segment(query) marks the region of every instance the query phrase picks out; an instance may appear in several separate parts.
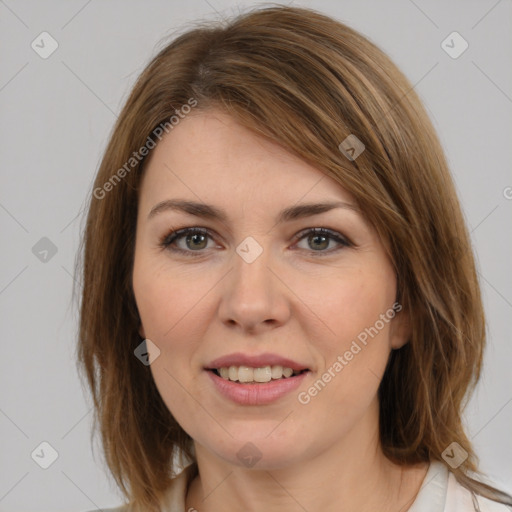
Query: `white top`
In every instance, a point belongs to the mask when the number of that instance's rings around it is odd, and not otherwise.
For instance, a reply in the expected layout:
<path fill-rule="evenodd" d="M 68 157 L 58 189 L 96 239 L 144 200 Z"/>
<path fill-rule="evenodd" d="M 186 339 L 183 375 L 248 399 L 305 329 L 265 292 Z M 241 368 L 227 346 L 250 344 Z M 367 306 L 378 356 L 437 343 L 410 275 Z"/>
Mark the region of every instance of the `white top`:
<path fill-rule="evenodd" d="M 474 505 L 471 492 L 458 483 L 454 476 L 442 462 L 432 460 L 419 492 L 411 507 L 406 512 L 508 512 L 512 511 L 511 507 L 477 496 L 479 509 Z M 193 464 L 184 469 L 174 480 L 173 484 L 169 489 L 163 508 L 164 512 L 186 512 L 185 505 L 185 500 L 187 489 L 188 477 Z M 123 505 L 116 508 L 103 509 L 104 512 L 130 512 L 131 508 L 127 505 Z"/>
<path fill-rule="evenodd" d="M 472 493 L 460 484 L 444 464 L 438 461 L 432 461 L 416 498 L 414 502 L 407 512 L 471 512 L 480 510 L 480 512 L 510 512 L 512 508 L 477 495 L 478 508 L 473 501 Z"/>

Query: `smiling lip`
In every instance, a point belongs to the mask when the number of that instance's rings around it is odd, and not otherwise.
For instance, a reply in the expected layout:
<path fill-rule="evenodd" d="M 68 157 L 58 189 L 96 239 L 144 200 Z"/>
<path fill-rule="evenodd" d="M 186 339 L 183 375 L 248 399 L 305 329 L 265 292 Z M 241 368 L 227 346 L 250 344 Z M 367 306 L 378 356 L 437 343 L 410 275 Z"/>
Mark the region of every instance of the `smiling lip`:
<path fill-rule="evenodd" d="M 208 370 L 218 369 L 223 367 L 236 366 L 246 366 L 254 368 L 261 368 L 267 366 L 271 366 L 278 365 L 290 368 L 297 371 L 307 370 L 308 367 L 295 361 L 282 357 L 276 354 L 266 353 L 255 356 L 253 356 L 241 353 L 235 353 L 213 360 L 204 368 Z"/>
<path fill-rule="evenodd" d="M 241 405 L 264 405 L 275 401 L 296 389 L 310 372 L 306 371 L 298 375 L 286 378 L 276 380 L 265 383 L 258 383 L 246 384 L 227 380 L 219 376 L 212 371 L 206 371 L 218 391 L 224 396 Z"/>
<path fill-rule="evenodd" d="M 204 368 L 215 387 L 222 395 L 240 405 L 264 405 L 275 401 L 298 388 L 305 377 L 310 373 L 310 369 L 305 365 L 280 356 L 276 354 L 266 353 L 254 356 L 241 353 L 234 353 L 213 360 Z M 212 371 L 220 368 L 234 366 L 246 366 L 254 368 L 259 368 L 276 365 L 289 368 L 302 373 L 290 377 L 273 380 L 265 383 L 243 383 L 231 381 L 223 378 Z"/>

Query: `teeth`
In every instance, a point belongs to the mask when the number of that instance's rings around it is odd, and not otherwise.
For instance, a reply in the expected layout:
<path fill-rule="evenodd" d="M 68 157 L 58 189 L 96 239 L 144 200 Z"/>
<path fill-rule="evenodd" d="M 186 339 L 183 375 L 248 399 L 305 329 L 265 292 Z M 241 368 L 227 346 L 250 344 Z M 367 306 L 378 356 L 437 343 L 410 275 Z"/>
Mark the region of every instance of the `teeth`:
<path fill-rule="evenodd" d="M 270 365 L 262 368 L 255 368 L 253 372 L 255 382 L 262 382 L 260 383 L 272 381 L 271 380 L 271 369 Z"/>
<path fill-rule="evenodd" d="M 234 381 L 238 380 L 238 368 L 234 366 L 230 366 L 228 370 L 228 376 L 229 380 L 233 380 Z"/>
<path fill-rule="evenodd" d="M 291 376 L 293 374 L 293 370 L 290 368 L 285 367 L 282 371 L 283 372 L 283 376 L 287 378 Z"/>
<path fill-rule="evenodd" d="M 242 383 L 264 383 L 283 378 L 288 378 L 299 373 L 290 368 L 278 365 L 255 368 L 244 366 L 236 366 L 224 367 L 217 369 L 221 377 L 227 380 L 234 381 L 238 381 Z"/>
<path fill-rule="evenodd" d="M 272 379 L 278 379 L 282 377 L 283 373 L 283 367 L 279 365 L 280 366 L 272 366 L 271 371 L 271 375 Z"/>
<path fill-rule="evenodd" d="M 254 369 L 250 367 L 242 366 L 238 368 L 238 380 L 241 382 L 250 382 L 254 381 Z"/>

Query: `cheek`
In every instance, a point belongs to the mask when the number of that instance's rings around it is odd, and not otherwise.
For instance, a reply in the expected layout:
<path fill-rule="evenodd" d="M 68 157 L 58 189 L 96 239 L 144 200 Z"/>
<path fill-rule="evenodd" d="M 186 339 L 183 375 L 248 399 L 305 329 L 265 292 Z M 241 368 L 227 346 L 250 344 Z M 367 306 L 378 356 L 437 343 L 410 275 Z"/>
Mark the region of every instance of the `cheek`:
<path fill-rule="evenodd" d="M 168 265 L 146 258 L 138 261 L 134 267 L 133 284 L 137 305 L 146 336 L 151 339 L 157 340 L 164 346 L 174 339 L 182 339 L 181 335 L 186 334 L 187 339 L 193 339 L 190 329 L 197 325 L 197 318 L 201 313 L 205 296 L 212 285 L 203 275 L 198 279 L 197 272 L 192 275 L 185 267 L 170 270 Z M 190 322 L 193 317 L 196 322 Z"/>
<path fill-rule="evenodd" d="M 321 318 L 329 328 L 327 336 L 315 337 L 325 366 L 317 377 L 329 382 L 324 386 L 319 385 L 329 402 L 358 409 L 373 399 L 385 369 L 391 348 L 390 337 L 390 323 L 393 317 L 391 310 L 394 300 L 394 289 L 391 281 L 384 279 L 388 275 L 367 273 L 363 278 L 359 273 L 355 278 L 337 282 L 329 287 L 322 301 L 318 297 L 317 305 Z"/>
<path fill-rule="evenodd" d="M 368 270 L 364 272 L 360 271 L 347 272 L 342 278 L 332 279 L 324 284 L 314 295 L 310 293 L 309 298 L 304 301 L 322 320 L 328 334 L 325 338 L 327 345 L 336 351 L 341 350 L 361 333 L 370 328 L 391 308 L 394 302 L 394 289 L 393 284 L 386 272 L 374 273 Z M 382 334 L 381 339 L 388 336 L 388 323 L 383 327 L 379 321 L 379 335 Z"/>
<path fill-rule="evenodd" d="M 138 295 L 138 306 L 145 335 L 158 346 L 160 354 L 149 366 L 153 379 L 162 399 L 169 410 L 185 431 L 192 435 L 195 434 L 194 425 L 204 422 L 198 402 L 202 402 L 194 378 L 198 371 L 197 352 L 199 341 L 203 336 L 198 318 L 206 318 L 203 304 L 193 286 L 173 277 L 173 280 L 167 278 L 149 279 L 145 282 L 139 282 Z"/>
<path fill-rule="evenodd" d="M 193 386 L 192 379 L 198 370 L 197 350 L 200 346 L 200 340 L 204 338 L 205 327 L 210 319 L 205 296 L 212 285 L 207 279 L 191 276 L 189 272 L 173 269 L 172 274 L 167 265 L 154 261 L 149 258 L 145 261 L 141 258 L 135 261 L 133 277 L 133 288 L 145 336 L 158 346 L 160 353 L 150 367 L 156 385 L 167 407 L 180 419 L 180 411 L 190 409 L 190 391 Z"/>

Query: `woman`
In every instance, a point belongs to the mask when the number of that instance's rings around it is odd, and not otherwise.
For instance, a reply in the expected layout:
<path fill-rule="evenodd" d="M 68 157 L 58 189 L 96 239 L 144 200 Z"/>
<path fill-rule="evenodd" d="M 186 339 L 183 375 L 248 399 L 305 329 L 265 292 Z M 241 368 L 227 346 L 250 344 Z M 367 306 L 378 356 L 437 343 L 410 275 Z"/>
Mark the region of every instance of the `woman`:
<path fill-rule="evenodd" d="M 476 478 L 476 458 L 461 421 L 462 408 L 479 376 L 485 339 L 484 314 L 468 234 L 439 140 L 411 84 L 382 51 L 350 28 L 308 8 L 272 7 L 244 14 L 223 27 L 199 27 L 180 36 L 157 55 L 141 75 L 118 120 L 95 181 L 85 233 L 79 360 L 92 392 L 108 466 L 130 503 L 117 511 L 321 510 L 326 511 L 504 511 L 512 498 Z"/>

